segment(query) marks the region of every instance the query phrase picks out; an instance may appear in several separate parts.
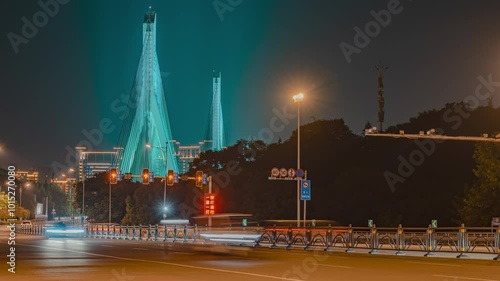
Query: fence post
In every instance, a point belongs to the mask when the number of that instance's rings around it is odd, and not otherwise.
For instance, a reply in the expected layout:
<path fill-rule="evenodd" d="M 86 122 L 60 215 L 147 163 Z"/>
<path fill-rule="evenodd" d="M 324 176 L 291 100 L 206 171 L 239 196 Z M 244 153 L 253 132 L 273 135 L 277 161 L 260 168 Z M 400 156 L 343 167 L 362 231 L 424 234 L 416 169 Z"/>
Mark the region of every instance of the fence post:
<path fill-rule="evenodd" d="M 460 254 L 456 257 L 459 258 L 466 257 L 468 256 L 464 253 L 468 251 L 468 240 L 467 231 L 464 225 L 465 224 L 461 224 L 458 237 L 459 241 L 459 248 Z"/>
<path fill-rule="evenodd" d="M 405 255 L 405 253 L 403 251 L 405 247 L 405 236 L 404 231 L 401 224 L 399 224 L 396 236 L 396 242 L 398 250 L 396 253 L 396 255 Z"/>
<path fill-rule="evenodd" d="M 164 238 L 163 242 L 166 242 L 167 240 L 168 231 L 167 230 L 167 226 L 168 225 L 164 224 Z"/>
<path fill-rule="evenodd" d="M 197 224 L 195 224 L 194 237 L 194 242 L 196 242 L 198 237 L 198 231 Z"/>
<path fill-rule="evenodd" d="M 140 224 L 139 227 L 139 235 L 138 240 L 142 240 L 142 224 Z"/>
<path fill-rule="evenodd" d="M 372 250 L 368 253 L 370 254 L 374 254 L 378 253 L 378 235 L 377 231 L 376 226 L 374 223 L 371 229 L 371 233 L 370 235 L 371 237 L 371 242 Z"/>
<path fill-rule="evenodd" d="M 305 242 L 305 246 L 304 250 L 308 250 L 312 249 L 310 247 L 312 243 L 312 233 L 310 225 L 308 225 L 306 232 Z"/>
<path fill-rule="evenodd" d="M 426 249 L 428 252 L 424 255 L 425 257 L 434 255 L 433 253 L 435 250 L 435 245 L 434 240 L 435 234 L 434 230 L 430 224 L 429 223 L 426 233 Z"/>
<path fill-rule="evenodd" d="M 493 259 L 496 260 L 500 260 L 500 226 L 499 226 L 496 233 L 495 234 L 495 253 L 499 255 Z"/>
<path fill-rule="evenodd" d="M 353 236 L 354 236 L 352 224 L 349 224 L 349 226 L 347 232 L 347 239 L 346 243 L 347 249 L 346 248 L 345 252 L 354 252 L 354 248 L 353 250 L 354 245 L 354 241 Z"/>
<path fill-rule="evenodd" d="M 174 243 L 177 242 L 177 227 L 178 226 L 174 225 L 174 240 L 173 241 Z"/>
<path fill-rule="evenodd" d="M 183 236 L 184 240 L 183 238 L 183 243 L 187 243 L 188 242 L 187 239 L 188 234 L 187 233 L 187 227 L 188 226 L 184 225 Z"/>
<path fill-rule="evenodd" d="M 293 230 L 291 226 L 292 225 L 290 225 L 287 231 L 287 239 L 288 244 L 286 248 L 287 249 L 289 249 L 293 247 L 291 246 L 293 242 Z"/>
<path fill-rule="evenodd" d="M 326 241 L 325 239 L 326 249 L 325 247 L 324 251 L 328 251 L 331 246 L 332 246 L 332 231 L 331 224 L 329 224 L 328 227 L 326 234 Z"/>
<path fill-rule="evenodd" d="M 276 239 L 277 233 L 276 229 L 276 225 L 275 223 L 271 232 L 271 239 L 272 245 L 268 248 L 274 248 L 278 247 L 276 245 L 276 241 L 277 237 Z"/>

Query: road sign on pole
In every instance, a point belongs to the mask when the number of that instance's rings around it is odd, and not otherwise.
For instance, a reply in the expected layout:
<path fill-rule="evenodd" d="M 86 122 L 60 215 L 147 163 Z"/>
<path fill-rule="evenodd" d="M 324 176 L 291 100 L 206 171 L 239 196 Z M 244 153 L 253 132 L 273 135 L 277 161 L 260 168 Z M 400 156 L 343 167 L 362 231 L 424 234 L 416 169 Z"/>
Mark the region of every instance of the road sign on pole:
<path fill-rule="evenodd" d="M 247 227 L 247 219 L 242 219 L 242 225 L 243 227 Z"/>
<path fill-rule="evenodd" d="M 311 200 L 311 181 L 309 180 L 301 180 L 301 200 Z"/>
<path fill-rule="evenodd" d="M 368 227 L 373 227 L 373 223 L 374 224 L 372 219 L 369 219 L 368 222 Z"/>
<path fill-rule="evenodd" d="M 305 173 L 304 174 L 304 170 L 300 169 L 297 169 L 296 173 L 296 177 L 301 179 L 303 178 Z"/>
<path fill-rule="evenodd" d="M 287 176 L 288 172 L 286 168 L 281 168 L 280 171 L 280 177 L 285 178 Z"/>
<path fill-rule="evenodd" d="M 438 221 L 436 220 L 432 220 L 431 223 L 431 227 L 433 228 L 437 228 L 438 226 Z"/>
<path fill-rule="evenodd" d="M 280 176 L 280 170 L 277 168 L 273 168 L 271 171 L 271 177 L 276 178 Z"/>

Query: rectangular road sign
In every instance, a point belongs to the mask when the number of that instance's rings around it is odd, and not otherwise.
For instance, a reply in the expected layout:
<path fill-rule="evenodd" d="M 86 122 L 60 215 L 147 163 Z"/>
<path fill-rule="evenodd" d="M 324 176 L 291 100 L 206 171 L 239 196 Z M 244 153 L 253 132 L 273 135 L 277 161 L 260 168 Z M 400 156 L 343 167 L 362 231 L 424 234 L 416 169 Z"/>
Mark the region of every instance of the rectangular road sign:
<path fill-rule="evenodd" d="M 438 221 L 436 220 L 432 220 L 431 223 L 431 227 L 433 228 L 437 228 L 438 226 Z"/>
<path fill-rule="evenodd" d="M 368 227 L 373 227 L 374 223 L 372 219 L 369 219 L 368 222 Z"/>
<path fill-rule="evenodd" d="M 309 180 L 301 180 L 301 200 L 311 200 L 311 181 Z"/>
<path fill-rule="evenodd" d="M 243 227 L 247 227 L 248 221 L 247 223 L 247 219 L 242 219 L 242 225 Z"/>

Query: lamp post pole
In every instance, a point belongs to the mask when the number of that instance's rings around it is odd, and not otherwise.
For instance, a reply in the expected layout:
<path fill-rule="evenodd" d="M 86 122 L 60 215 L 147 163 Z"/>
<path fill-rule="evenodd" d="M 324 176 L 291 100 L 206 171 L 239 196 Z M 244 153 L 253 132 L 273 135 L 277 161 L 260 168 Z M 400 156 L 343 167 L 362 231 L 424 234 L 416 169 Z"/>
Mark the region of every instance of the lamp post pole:
<path fill-rule="evenodd" d="M 294 102 L 297 103 L 297 109 L 298 113 L 297 122 L 297 170 L 300 169 L 300 104 L 304 97 L 305 96 L 301 93 L 298 94 L 293 96 Z M 301 179 L 297 178 L 297 227 L 300 227 L 300 180 Z M 304 215 L 304 225 L 305 223 L 305 213 Z M 305 208 L 305 201 L 304 203 L 304 210 Z"/>
<path fill-rule="evenodd" d="M 166 219 L 167 212 L 166 207 L 166 201 L 167 183 L 168 169 L 167 165 L 168 161 L 168 150 L 169 152 L 168 145 L 168 140 L 166 143 L 166 151 L 164 155 L 165 170 L 164 181 L 164 200 L 163 205 L 164 215 L 164 219 Z"/>
<path fill-rule="evenodd" d="M 298 142 L 297 147 L 297 169 L 300 169 L 300 101 L 297 102 L 298 108 L 298 119 L 297 117 L 298 123 L 297 138 Z M 297 179 L 297 226 L 300 227 L 300 181 L 301 180 Z"/>

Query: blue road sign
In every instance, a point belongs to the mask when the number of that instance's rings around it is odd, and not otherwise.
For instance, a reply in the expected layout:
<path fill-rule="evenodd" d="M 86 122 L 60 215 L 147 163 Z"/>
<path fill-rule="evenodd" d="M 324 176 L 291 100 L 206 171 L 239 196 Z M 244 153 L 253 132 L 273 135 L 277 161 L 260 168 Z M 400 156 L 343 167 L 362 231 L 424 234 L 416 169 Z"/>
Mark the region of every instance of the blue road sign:
<path fill-rule="evenodd" d="M 154 173 L 150 171 L 149 174 L 149 182 L 154 182 Z"/>
<path fill-rule="evenodd" d="M 117 170 L 117 174 L 118 172 L 117 179 L 118 181 L 122 181 L 122 174 L 120 170 L 118 168 Z"/>
<path fill-rule="evenodd" d="M 203 174 L 202 179 L 202 184 L 208 184 L 208 174 Z"/>
<path fill-rule="evenodd" d="M 179 183 L 179 174 L 178 173 L 174 173 L 174 183 Z"/>
<path fill-rule="evenodd" d="M 311 200 L 311 181 L 309 180 L 301 180 L 301 200 Z"/>
<path fill-rule="evenodd" d="M 304 170 L 300 169 L 299 168 L 296 172 L 296 177 L 301 178 L 305 177 L 304 176 Z"/>

